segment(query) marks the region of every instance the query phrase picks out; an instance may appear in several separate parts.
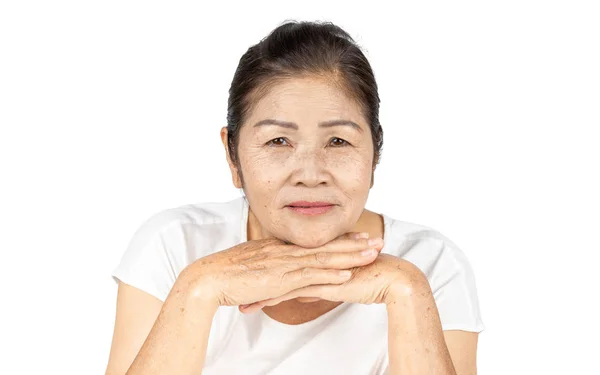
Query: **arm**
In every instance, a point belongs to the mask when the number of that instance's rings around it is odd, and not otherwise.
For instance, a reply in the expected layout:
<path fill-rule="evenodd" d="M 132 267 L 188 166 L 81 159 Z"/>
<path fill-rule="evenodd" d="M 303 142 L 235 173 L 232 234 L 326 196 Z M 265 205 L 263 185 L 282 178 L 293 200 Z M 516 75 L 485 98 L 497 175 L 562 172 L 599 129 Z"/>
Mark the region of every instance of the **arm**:
<path fill-rule="evenodd" d="M 112 341 L 108 363 L 106 370 L 106 375 L 121 375 L 126 373 L 149 333 L 156 319 L 162 308 L 163 302 L 154 296 L 123 282 L 119 282 L 118 287 L 116 309 L 116 314 Z"/>
<path fill-rule="evenodd" d="M 446 330 L 444 333 L 445 341 L 451 356 L 455 368 L 458 375 L 477 375 L 476 357 L 478 340 L 479 333 L 459 330 Z"/>
<path fill-rule="evenodd" d="M 387 303 L 388 319 L 388 346 L 391 375 L 402 374 L 476 375 L 476 359 L 477 333 L 461 331 L 443 331 L 437 307 L 428 282 L 425 276 L 416 268 L 407 272 L 411 281 L 397 284 L 390 288 L 390 297 Z"/>
<path fill-rule="evenodd" d="M 159 300 L 140 290 L 120 283 L 115 329 L 109 362 L 106 375 L 167 374 L 198 374 L 202 371 L 212 320 L 217 308 L 215 304 L 199 298 L 200 293 L 194 293 L 194 289 L 182 272 L 164 303 L 156 312 L 160 304 Z M 150 308 L 145 311 L 144 306 Z M 136 303 L 143 302 L 141 306 Z"/>
<path fill-rule="evenodd" d="M 352 276 L 340 274 L 339 270 L 360 266 L 373 262 L 376 258 L 362 256 L 361 251 L 369 247 L 366 238 L 353 238 L 349 233 L 337 238 L 335 242 L 320 247 L 309 249 L 287 244 L 276 238 L 248 241 L 198 259 L 181 271 L 161 308 L 159 300 L 133 287 L 123 287 L 129 291 L 119 302 L 115 332 L 119 335 L 114 340 L 107 375 L 172 374 L 184 375 L 199 374 L 203 369 L 213 317 L 219 306 L 241 306 L 276 297 L 312 285 L 335 285 L 345 283 Z M 138 306 L 136 315 L 134 305 L 140 301 L 145 301 L 148 309 Z M 321 253 L 327 256 L 327 262 L 322 261 Z"/>

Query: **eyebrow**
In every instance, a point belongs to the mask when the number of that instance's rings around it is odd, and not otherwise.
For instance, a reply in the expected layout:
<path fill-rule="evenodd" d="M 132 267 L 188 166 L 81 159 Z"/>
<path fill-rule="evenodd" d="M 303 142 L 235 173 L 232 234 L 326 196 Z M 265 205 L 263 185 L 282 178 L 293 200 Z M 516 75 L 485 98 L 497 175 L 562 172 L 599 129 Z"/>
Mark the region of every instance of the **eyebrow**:
<path fill-rule="evenodd" d="M 364 130 L 356 123 L 352 121 L 348 120 L 330 120 L 328 121 L 320 122 L 317 126 L 324 128 L 336 126 L 349 126 L 361 132 Z M 296 123 L 272 119 L 265 119 L 256 123 L 254 126 L 255 127 L 267 125 L 274 125 L 296 130 L 298 129 L 298 125 Z"/>

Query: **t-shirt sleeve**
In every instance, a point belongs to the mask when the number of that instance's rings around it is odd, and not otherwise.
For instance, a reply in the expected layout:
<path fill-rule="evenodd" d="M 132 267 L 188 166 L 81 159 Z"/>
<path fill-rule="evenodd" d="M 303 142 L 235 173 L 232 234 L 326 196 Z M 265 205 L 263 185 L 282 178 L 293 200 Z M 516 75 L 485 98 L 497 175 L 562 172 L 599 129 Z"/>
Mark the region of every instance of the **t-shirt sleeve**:
<path fill-rule="evenodd" d="M 153 215 L 140 225 L 133 235 L 117 266 L 110 274 L 115 282 L 119 281 L 137 288 L 156 297 L 164 302 L 181 270 L 182 265 L 185 258 L 185 241 L 181 222 L 171 210 L 166 210 Z"/>
<path fill-rule="evenodd" d="M 438 308 L 443 330 L 460 330 L 474 332 L 482 332 L 485 328 L 481 315 L 478 295 L 474 273 L 470 263 L 463 251 L 450 241 L 441 241 L 436 259 L 429 271 L 430 285 Z"/>

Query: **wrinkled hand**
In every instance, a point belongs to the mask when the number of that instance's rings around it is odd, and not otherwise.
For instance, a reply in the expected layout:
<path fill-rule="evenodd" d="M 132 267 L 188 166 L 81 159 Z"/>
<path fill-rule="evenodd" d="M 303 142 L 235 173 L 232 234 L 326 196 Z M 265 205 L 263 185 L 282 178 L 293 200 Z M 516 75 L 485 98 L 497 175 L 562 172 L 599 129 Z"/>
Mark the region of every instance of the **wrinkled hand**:
<path fill-rule="evenodd" d="M 240 308 L 243 313 L 252 313 L 266 306 L 273 306 L 285 301 L 297 298 L 322 299 L 332 301 L 366 304 L 374 304 L 387 303 L 398 297 L 398 293 L 409 293 L 411 285 L 416 280 L 422 281 L 424 275 L 415 265 L 403 259 L 387 254 L 380 253 L 374 261 L 367 265 L 352 268 L 352 277 L 344 283 L 333 285 L 311 285 L 291 291 L 279 297 L 257 302 Z"/>
<path fill-rule="evenodd" d="M 353 276 L 351 271 L 347 276 L 345 271 L 371 263 L 375 260 L 383 244 L 382 240 L 377 246 L 369 242 L 367 233 L 362 234 L 353 232 L 344 234 L 321 246 L 314 248 L 305 248 L 273 238 L 249 241 L 234 246 L 228 249 L 208 255 L 197 260 L 184 269 L 178 277 L 178 281 L 188 286 L 194 291 L 193 295 L 214 306 L 238 306 L 278 297 L 310 285 L 326 285 L 343 283 Z M 375 251 L 365 251 L 373 247 Z"/>

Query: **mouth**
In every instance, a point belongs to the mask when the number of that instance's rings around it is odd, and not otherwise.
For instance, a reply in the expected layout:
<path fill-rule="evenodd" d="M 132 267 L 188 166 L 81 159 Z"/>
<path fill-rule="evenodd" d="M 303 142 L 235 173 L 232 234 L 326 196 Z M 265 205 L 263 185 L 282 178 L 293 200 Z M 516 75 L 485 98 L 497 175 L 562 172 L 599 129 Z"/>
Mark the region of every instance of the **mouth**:
<path fill-rule="evenodd" d="M 318 202 L 298 201 L 285 206 L 294 212 L 299 214 L 306 215 L 310 216 L 319 215 L 326 213 L 333 209 L 336 205 L 332 203 L 326 202 Z"/>

